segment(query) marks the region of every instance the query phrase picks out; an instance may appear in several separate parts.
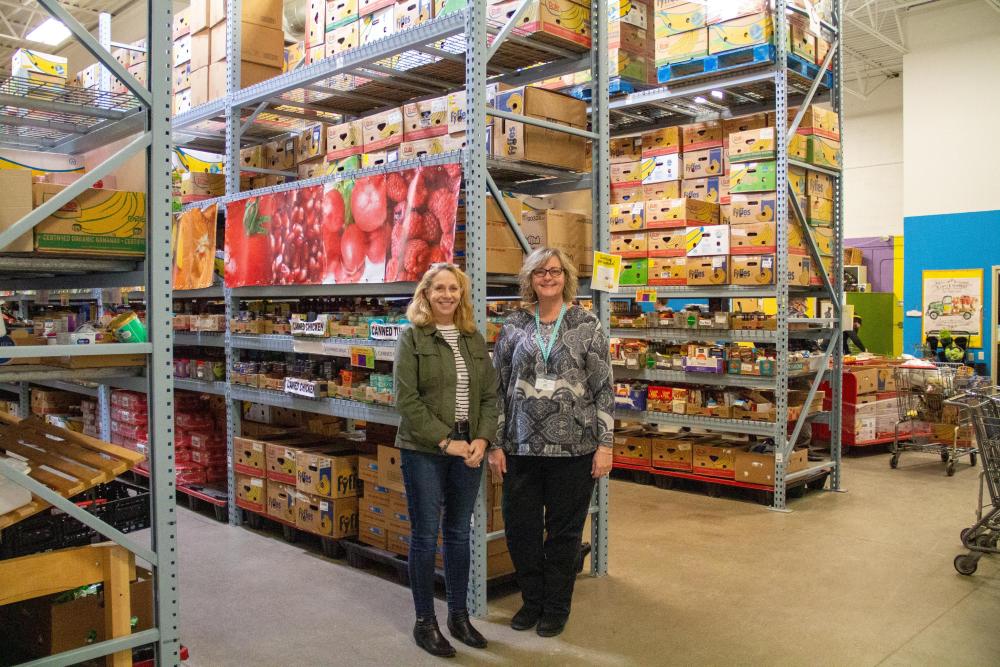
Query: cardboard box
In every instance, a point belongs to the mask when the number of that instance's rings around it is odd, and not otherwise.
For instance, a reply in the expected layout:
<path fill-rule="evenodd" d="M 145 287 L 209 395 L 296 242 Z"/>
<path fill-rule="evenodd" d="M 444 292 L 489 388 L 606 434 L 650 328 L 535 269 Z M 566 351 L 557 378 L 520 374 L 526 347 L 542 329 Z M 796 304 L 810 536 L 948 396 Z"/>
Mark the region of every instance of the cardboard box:
<path fill-rule="evenodd" d="M 696 151 L 686 151 L 683 156 L 683 179 L 701 178 L 723 174 L 723 148 L 710 148 Z"/>
<path fill-rule="evenodd" d="M 190 66 L 192 70 L 196 69 L 207 68 L 212 63 L 210 46 L 211 32 L 208 28 L 195 33 L 191 37 L 191 47 Z"/>
<path fill-rule="evenodd" d="M 806 110 L 796 132 L 805 135 L 815 135 L 839 142 L 840 138 L 840 124 L 838 114 L 831 110 L 811 104 Z"/>
<path fill-rule="evenodd" d="M 189 80 L 189 87 L 192 107 L 196 107 L 209 101 L 209 68 L 207 65 L 198 69 L 192 70 Z"/>
<path fill-rule="evenodd" d="M 190 63 L 185 63 L 175 68 L 173 68 L 172 91 L 176 93 L 176 92 L 190 88 L 190 78 L 191 70 Z"/>
<path fill-rule="evenodd" d="M 808 196 L 806 214 L 810 225 L 827 225 L 832 224 L 833 218 L 833 201 L 829 199 L 816 196 Z"/>
<path fill-rule="evenodd" d="M 610 159 L 610 164 L 632 163 L 636 163 L 640 161 L 642 156 L 642 141 L 640 137 L 631 136 L 631 137 L 612 138 L 609 143 Z"/>
<path fill-rule="evenodd" d="M 389 5 L 362 15 L 360 21 L 360 45 L 367 45 L 386 38 L 394 34 L 396 28 L 395 7 L 390 0 Z"/>
<path fill-rule="evenodd" d="M 691 438 L 654 436 L 650 438 L 652 457 L 651 464 L 653 468 L 691 471 L 693 462 L 693 447 Z"/>
<path fill-rule="evenodd" d="M 400 450 L 394 447 L 383 445 L 379 445 L 378 450 L 378 464 L 379 468 L 378 473 L 379 486 L 387 488 L 393 491 L 405 492 L 405 487 L 403 481 L 401 466 L 401 455 Z"/>
<path fill-rule="evenodd" d="M 587 141 L 582 137 L 512 121 L 495 119 L 494 126 L 499 129 L 499 139 L 495 140 L 494 151 L 500 157 L 524 160 L 563 167 L 571 170 L 582 171 L 587 169 Z M 538 118 L 582 129 L 587 127 L 586 102 L 551 91 L 534 87 L 519 87 L 500 92 L 496 98 L 496 108 L 515 114 Z"/>
<path fill-rule="evenodd" d="M 814 135 L 807 136 L 808 146 L 808 154 L 807 161 L 811 164 L 822 167 L 839 170 L 842 166 L 842 158 L 840 142 L 820 136 Z"/>
<path fill-rule="evenodd" d="M 765 222 L 773 222 L 775 218 L 776 192 L 763 192 L 752 194 L 732 194 L 730 200 L 730 208 L 731 224 L 735 226 Z"/>
<path fill-rule="evenodd" d="M 241 0 L 241 20 L 250 23 L 266 27 L 278 29 L 282 28 L 282 0 Z M 227 12 L 227 4 L 225 0 L 210 0 L 208 11 L 208 26 L 214 26 L 221 22 L 226 20 Z"/>
<path fill-rule="evenodd" d="M 410 534 L 407 532 L 400 532 L 389 528 L 387 531 L 387 550 L 398 555 L 406 556 L 409 554 Z"/>
<path fill-rule="evenodd" d="M 355 155 L 360 155 L 363 151 L 363 134 L 362 121 L 349 121 L 339 124 L 326 126 L 326 156 L 328 160 L 336 160 Z"/>
<path fill-rule="evenodd" d="M 643 161 L 634 161 L 632 162 L 623 162 L 615 163 L 610 165 L 610 180 L 612 187 L 634 187 L 642 183 Z"/>
<path fill-rule="evenodd" d="M 685 228 L 687 257 L 705 257 L 730 254 L 730 227 L 725 225 L 715 225 L 713 226 L 693 226 Z"/>
<path fill-rule="evenodd" d="M 771 125 L 770 119 L 767 112 L 759 113 L 722 120 L 723 136 L 729 136 L 733 134 L 768 127 Z"/>
<path fill-rule="evenodd" d="M 405 140 L 410 141 L 448 134 L 448 97 L 440 97 L 429 100 L 406 104 L 402 109 L 404 126 L 403 131 Z"/>
<path fill-rule="evenodd" d="M 647 229 L 682 227 L 719 224 L 719 204 L 694 199 L 682 198 L 647 201 L 645 207 Z"/>
<path fill-rule="evenodd" d="M 610 253 L 628 258 L 642 258 L 648 256 L 647 236 L 645 232 L 640 231 L 638 232 L 620 232 L 611 234 L 610 241 Z"/>
<path fill-rule="evenodd" d="M 681 197 L 681 181 L 669 181 L 665 182 L 643 185 L 637 195 L 641 201 L 650 201 L 670 199 L 676 199 Z"/>
<path fill-rule="evenodd" d="M 764 454 L 752 453 L 744 449 L 738 449 L 735 453 L 734 463 L 735 467 L 735 479 L 741 482 L 773 487 L 774 481 L 775 457 L 774 453 Z M 793 449 L 786 462 L 786 474 L 805 469 L 808 464 L 808 448 Z"/>
<path fill-rule="evenodd" d="M 358 535 L 358 499 L 354 497 L 347 497 L 335 499 L 311 495 L 307 493 L 296 492 L 296 518 L 295 525 L 300 529 L 323 536 L 338 539 Z"/>
<path fill-rule="evenodd" d="M 636 203 L 634 204 L 611 204 L 609 210 L 609 229 L 613 232 L 642 230 L 645 226 L 644 211 L 644 203 Z"/>
<path fill-rule="evenodd" d="M 721 285 L 728 284 L 729 279 L 728 256 L 717 256 L 713 257 L 686 257 L 687 277 L 686 285 Z"/>
<path fill-rule="evenodd" d="M 523 36 L 555 46 L 569 47 L 574 50 L 579 47 L 591 48 L 591 20 L 590 7 L 567 0 L 547 0 L 543 2 L 532 2 L 515 25 L 515 33 L 519 36 Z M 516 12 L 520 4 L 520 0 L 512 0 L 487 6 L 488 20 L 504 25 Z M 441 15 L 435 11 L 435 16 Z"/>
<path fill-rule="evenodd" d="M 692 151 L 724 146 L 721 123 L 717 121 L 688 124 L 681 126 L 681 130 L 683 141 L 682 146 L 685 153 Z"/>
<path fill-rule="evenodd" d="M 270 480 L 295 485 L 297 482 L 299 469 L 298 464 L 303 454 L 311 450 L 319 448 L 323 445 L 328 443 L 325 438 L 318 436 L 303 435 L 282 438 L 264 443 L 264 466 L 265 476 Z"/>
<path fill-rule="evenodd" d="M 710 203 L 721 204 L 721 190 L 725 177 L 713 177 L 715 176 L 697 179 L 686 179 L 681 182 L 681 197 L 692 199 Z"/>
<path fill-rule="evenodd" d="M 240 67 L 240 88 L 246 88 L 278 76 L 282 73 L 281 68 L 262 65 L 247 61 L 242 61 Z M 225 96 L 227 76 L 226 71 L 226 60 L 211 63 L 209 70 L 209 99 L 219 99 Z"/>
<path fill-rule="evenodd" d="M 35 249 L 40 252 L 49 252 L 114 256 L 144 256 L 146 241 L 146 213 L 144 193 L 91 188 L 83 192 L 36 226 L 34 232 Z M 34 183 L 31 188 L 33 208 L 37 208 L 63 190 L 64 186 L 45 183 Z"/>
<path fill-rule="evenodd" d="M 728 142 L 729 151 L 728 155 L 730 163 L 766 160 L 775 160 L 775 130 L 772 126 L 735 133 L 729 135 Z"/>
<path fill-rule="evenodd" d="M 636 54 L 652 55 L 654 43 L 654 33 L 640 26 L 618 20 L 611 20 L 607 23 L 608 39 L 608 49 L 621 49 Z M 642 5 L 635 3 L 638 7 Z"/>
<path fill-rule="evenodd" d="M 852 375 L 854 379 L 857 390 L 857 395 L 872 393 L 878 391 L 879 371 L 878 367 L 850 367 L 845 369 L 845 373 Z"/>
<path fill-rule="evenodd" d="M 284 37 L 281 29 L 266 27 L 245 21 L 241 23 L 241 61 L 254 63 L 281 70 L 284 62 Z M 211 62 L 217 62 L 226 58 L 226 22 L 223 21 L 211 28 Z"/>
<path fill-rule="evenodd" d="M 173 42 L 173 66 L 176 67 L 191 60 L 192 46 L 192 35 L 188 34 L 178 39 Z M 85 88 L 90 86 L 84 85 Z"/>
<path fill-rule="evenodd" d="M 796 134 L 789 138 L 788 156 L 791 159 L 802 161 L 806 161 L 808 154 L 808 138 L 806 135 Z"/>
<path fill-rule="evenodd" d="M 292 136 L 281 140 L 275 141 L 265 145 L 265 163 L 269 169 L 288 171 L 294 170 L 297 163 L 298 141 L 298 136 Z"/>
<path fill-rule="evenodd" d="M 643 158 L 661 155 L 674 154 L 680 152 L 682 143 L 681 134 L 681 128 L 677 126 L 673 126 L 647 132 L 641 135 L 641 153 Z"/>
<path fill-rule="evenodd" d="M 878 368 L 877 379 L 877 392 L 889 392 L 896 391 L 895 370 L 893 367 L 887 367 L 885 368 Z"/>
<path fill-rule="evenodd" d="M 553 209 L 540 210 L 524 207 L 521 216 L 520 225 L 526 239 L 533 249 L 548 247 L 561 249 L 576 265 L 581 276 L 587 276 L 592 273 L 593 241 L 592 225 L 585 215 Z"/>
<path fill-rule="evenodd" d="M 190 18 L 189 13 L 191 6 L 180 10 L 174 11 L 173 16 L 172 35 L 172 39 L 175 40 L 183 36 L 190 34 Z"/>
<path fill-rule="evenodd" d="M 294 484 L 286 484 L 268 479 L 266 486 L 267 492 L 267 515 L 289 524 L 296 524 L 296 489 Z"/>
<path fill-rule="evenodd" d="M 761 192 L 775 191 L 777 174 L 776 163 L 771 161 L 763 162 L 750 162 L 731 165 L 729 179 L 730 193 Z"/>
<path fill-rule="evenodd" d="M 32 170 L 0 170 L 0 188 L 6 195 L 0 199 L 0 230 L 5 230 L 30 213 L 33 209 L 32 194 Z M 34 252 L 34 233 L 29 231 L 19 237 L 5 248 L 0 249 L 4 252 Z"/>
<path fill-rule="evenodd" d="M 730 226 L 730 254 L 737 255 L 775 254 L 776 250 L 776 239 L 777 231 L 775 222 L 763 222 Z"/>
<path fill-rule="evenodd" d="M 610 204 L 621 204 L 640 203 L 644 201 L 644 196 L 643 191 L 645 186 L 631 186 L 627 187 L 612 187 L 610 194 Z"/>
<path fill-rule="evenodd" d="M 647 257 L 681 257 L 686 256 L 686 229 L 681 228 L 662 230 L 647 230 Z"/>
<path fill-rule="evenodd" d="M 788 277 L 790 285 L 801 286 L 808 286 L 810 283 L 810 278 L 812 271 L 812 259 L 806 256 L 789 254 L 789 264 Z"/>
<path fill-rule="evenodd" d="M 403 117 L 401 109 L 395 108 L 362 119 L 363 145 L 365 152 L 377 151 L 400 144 L 403 139 Z"/>
<path fill-rule="evenodd" d="M 819 172 L 810 170 L 806 174 L 806 187 L 805 192 L 800 194 L 807 194 L 811 197 L 815 197 L 832 200 L 834 197 L 834 181 L 832 176 Z"/>
<path fill-rule="evenodd" d="M 649 438 L 635 435 L 621 435 L 616 433 L 614 438 L 613 451 L 613 458 L 618 462 L 650 466 L 652 460 L 651 443 Z"/>
<path fill-rule="evenodd" d="M 657 183 L 681 180 L 681 157 L 677 154 L 669 154 L 656 156 L 642 159 L 640 171 L 643 185 L 649 185 Z"/>
<path fill-rule="evenodd" d="M 643 285 L 647 284 L 648 276 L 648 259 L 628 259 L 622 261 L 622 269 L 620 277 L 620 285 Z"/>
<path fill-rule="evenodd" d="M 181 193 L 182 197 L 190 196 L 208 198 L 218 197 L 224 195 L 225 191 L 225 174 L 210 173 L 186 172 L 181 175 Z"/>
<path fill-rule="evenodd" d="M 267 496 L 266 489 L 266 480 L 262 477 L 253 476 L 242 473 L 236 473 L 235 478 L 237 503 L 240 507 L 262 514 L 266 513 Z"/>
<path fill-rule="evenodd" d="M 705 27 L 706 15 L 705 2 L 666 2 L 659 0 L 655 6 L 655 35 L 658 37 L 682 33 Z"/>
<path fill-rule="evenodd" d="M 396 2 L 395 7 L 396 32 L 400 31 L 415 27 L 429 20 L 433 15 L 433 3 L 429 0 L 407 0 Z"/>
<path fill-rule="evenodd" d="M 711 444 L 696 443 L 693 447 L 692 458 L 692 470 L 698 474 L 726 478 L 735 478 L 735 465 L 736 447 Z"/>
<path fill-rule="evenodd" d="M 683 256 L 665 258 L 650 258 L 648 262 L 647 279 L 649 285 L 687 285 L 687 258 Z"/>
<path fill-rule="evenodd" d="M 737 18 L 708 26 L 709 54 L 716 54 L 745 47 L 771 43 L 773 39 L 773 23 L 770 15 L 767 11 Z"/>
<path fill-rule="evenodd" d="M 655 65 L 658 67 L 704 57 L 709 55 L 708 44 L 708 32 L 704 27 L 686 32 L 656 37 L 654 51 Z"/>
<path fill-rule="evenodd" d="M 326 55 L 328 56 L 347 51 L 357 48 L 361 43 L 360 21 L 355 21 L 346 23 L 327 32 L 325 36 Z"/>
<path fill-rule="evenodd" d="M 188 14 L 189 32 L 194 33 L 207 28 L 211 27 L 210 18 L 210 4 L 209 0 L 192 0 L 187 10 Z"/>
<path fill-rule="evenodd" d="M 297 476 L 296 487 L 298 491 L 327 498 L 343 498 L 357 495 L 358 487 L 357 453 L 344 453 L 343 448 L 325 447 L 321 449 L 300 451 L 296 456 Z"/>
<path fill-rule="evenodd" d="M 382 549 L 387 549 L 388 539 L 387 521 L 383 520 L 377 520 L 372 516 L 363 514 L 359 514 L 359 523 L 358 538 L 360 542 Z"/>
<path fill-rule="evenodd" d="M 267 468 L 266 441 L 249 437 L 233 437 L 233 446 L 234 467 L 237 472 L 260 477 L 265 477 Z"/>
<path fill-rule="evenodd" d="M 776 265 L 774 255 L 733 255 L 730 259 L 730 284 L 755 286 L 773 284 Z"/>

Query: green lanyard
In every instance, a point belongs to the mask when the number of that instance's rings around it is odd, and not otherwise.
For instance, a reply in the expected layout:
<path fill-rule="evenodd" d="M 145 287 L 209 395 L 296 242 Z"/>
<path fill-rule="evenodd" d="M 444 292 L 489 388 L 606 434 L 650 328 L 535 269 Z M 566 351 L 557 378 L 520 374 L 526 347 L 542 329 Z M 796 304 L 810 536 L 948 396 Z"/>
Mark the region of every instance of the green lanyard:
<path fill-rule="evenodd" d="M 553 329 L 549 337 L 547 344 L 543 342 L 540 332 L 541 328 L 540 313 L 539 315 L 540 308 L 536 305 L 535 317 L 536 323 L 536 331 L 535 335 L 537 343 L 542 354 L 546 367 L 546 372 L 548 368 L 548 360 L 552 349 L 555 343 L 564 316 L 567 310 L 567 306 L 563 304 Z"/>

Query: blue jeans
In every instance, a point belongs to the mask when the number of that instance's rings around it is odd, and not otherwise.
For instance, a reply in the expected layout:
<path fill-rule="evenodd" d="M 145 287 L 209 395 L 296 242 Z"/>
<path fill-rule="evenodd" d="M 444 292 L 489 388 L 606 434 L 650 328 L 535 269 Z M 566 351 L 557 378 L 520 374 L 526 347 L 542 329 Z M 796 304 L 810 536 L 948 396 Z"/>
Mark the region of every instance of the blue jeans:
<path fill-rule="evenodd" d="M 439 530 L 443 530 L 445 577 L 449 613 L 466 611 L 470 562 L 470 541 L 471 519 L 483 472 L 482 468 L 469 468 L 460 457 L 433 454 L 404 449 L 400 453 L 411 524 L 411 536 L 409 556 L 409 575 L 417 618 L 429 618 L 434 616 L 434 565 Z"/>

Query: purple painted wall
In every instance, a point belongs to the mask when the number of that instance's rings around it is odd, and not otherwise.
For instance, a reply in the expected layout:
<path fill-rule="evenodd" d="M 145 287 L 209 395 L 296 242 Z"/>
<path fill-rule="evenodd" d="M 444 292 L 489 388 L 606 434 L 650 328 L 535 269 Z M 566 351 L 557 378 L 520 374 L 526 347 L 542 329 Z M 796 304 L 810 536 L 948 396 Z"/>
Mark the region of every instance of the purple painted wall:
<path fill-rule="evenodd" d="M 862 251 L 864 265 L 868 267 L 868 278 L 874 292 L 893 292 L 894 264 L 894 237 L 856 237 L 844 239 L 844 246 L 858 248 Z"/>

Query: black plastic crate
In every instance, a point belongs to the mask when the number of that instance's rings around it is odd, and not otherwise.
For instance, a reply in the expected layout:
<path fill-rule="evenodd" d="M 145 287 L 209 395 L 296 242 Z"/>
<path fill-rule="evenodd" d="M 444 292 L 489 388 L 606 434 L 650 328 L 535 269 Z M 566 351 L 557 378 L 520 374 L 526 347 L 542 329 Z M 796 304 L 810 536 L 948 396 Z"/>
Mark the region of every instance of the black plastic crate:
<path fill-rule="evenodd" d="M 56 549 L 85 545 L 105 539 L 97 532 L 54 507 L 43 512 L 15 524 L 0 532 L 0 560 Z M 150 527 L 149 491 L 139 486 L 119 480 L 96 486 L 71 500 L 117 529 L 126 533 Z"/>

